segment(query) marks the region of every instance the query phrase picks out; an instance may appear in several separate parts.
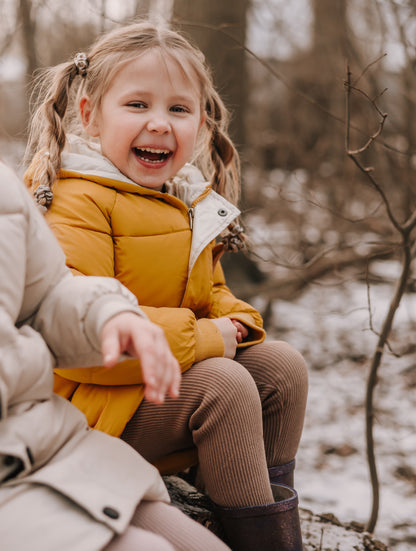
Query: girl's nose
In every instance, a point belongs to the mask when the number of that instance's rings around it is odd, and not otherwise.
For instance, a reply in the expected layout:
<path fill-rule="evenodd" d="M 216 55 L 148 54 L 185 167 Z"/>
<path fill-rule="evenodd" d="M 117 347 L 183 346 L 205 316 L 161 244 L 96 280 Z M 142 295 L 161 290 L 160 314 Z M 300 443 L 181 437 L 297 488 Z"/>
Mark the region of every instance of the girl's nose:
<path fill-rule="evenodd" d="M 153 116 L 148 122 L 147 125 L 149 132 L 160 134 L 164 134 L 170 132 L 171 129 L 170 124 L 166 117 L 160 116 L 162 115 Z"/>

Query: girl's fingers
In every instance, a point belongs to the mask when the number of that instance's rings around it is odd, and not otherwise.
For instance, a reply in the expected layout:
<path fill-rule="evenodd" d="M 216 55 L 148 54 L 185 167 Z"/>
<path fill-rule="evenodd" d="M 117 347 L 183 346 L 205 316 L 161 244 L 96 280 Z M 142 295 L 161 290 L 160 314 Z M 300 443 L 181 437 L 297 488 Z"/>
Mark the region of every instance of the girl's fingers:
<path fill-rule="evenodd" d="M 238 340 L 238 342 L 242 342 L 242 340 L 248 336 L 249 332 L 248 328 L 243 324 L 237 320 L 233 319 L 231 319 L 232 323 L 236 327 L 237 331 L 237 338 L 241 337 L 241 340 Z"/>

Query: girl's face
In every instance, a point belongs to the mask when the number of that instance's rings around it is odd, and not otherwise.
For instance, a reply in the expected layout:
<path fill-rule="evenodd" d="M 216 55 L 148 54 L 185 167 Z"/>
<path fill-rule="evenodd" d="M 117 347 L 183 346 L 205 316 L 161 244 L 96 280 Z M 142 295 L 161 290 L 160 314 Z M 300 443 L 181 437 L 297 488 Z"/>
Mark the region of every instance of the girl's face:
<path fill-rule="evenodd" d="M 102 152 L 123 174 L 138 184 L 151 189 L 161 190 L 164 182 L 175 175 L 178 171 L 192 156 L 200 129 L 206 118 L 201 112 L 199 88 L 196 78 L 191 80 L 180 68 L 180 64 L 172 60 L 170 56 L 163 56 L 159 50 L 151 50 L 128 63 L 117 73 L 103 97 L 101 106 L 96 115 L 92 114 L 92 106 L 88 97 L 82 97 L 80 104 L 82 120 L 87 133 L 100 139 Z"/>

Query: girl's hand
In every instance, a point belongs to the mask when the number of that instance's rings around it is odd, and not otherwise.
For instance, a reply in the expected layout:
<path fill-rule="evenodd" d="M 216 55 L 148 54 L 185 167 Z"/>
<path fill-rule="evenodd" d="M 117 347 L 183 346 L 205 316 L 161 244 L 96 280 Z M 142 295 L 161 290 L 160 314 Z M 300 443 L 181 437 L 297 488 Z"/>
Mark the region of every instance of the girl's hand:
<path fill-rule="evenodd" d="M 163 331 L 159 326 L 131 312 L 122 312 L 107 321 L 103 327 L 101 335 L 101 349 L 103 357 L 104 367 L 111 368 L 120 361 L 120 354 L 126 353 L 140 360 L 144 388 L 145 398 L 156 403 L 163 403 L 166 392 L 173 398 L 178 398 L 181 375 L 179 364 L 172 354 Z"/>
<path fill-rule="evenodd" d="M 211 321 L 216 325 L 220 332 L 222 336 L 224 343 L 224 357 L 231 359 L 233 359 L 235 356 L 237 345 L 237 328 L 229 318 L 225 317 L 219 317 L 221 318 L 211 319 Z"/>
<path fill-rule="evenodd" d="M 231 319 L 232 323 L 233 323 L 237 330 L 237 334 L 236 339 L 237 337 L 237 342 L 240 343 L 248 336 L 249 332 L 248 328 L 243 324 L 237 320 L 233 319 Z"/>

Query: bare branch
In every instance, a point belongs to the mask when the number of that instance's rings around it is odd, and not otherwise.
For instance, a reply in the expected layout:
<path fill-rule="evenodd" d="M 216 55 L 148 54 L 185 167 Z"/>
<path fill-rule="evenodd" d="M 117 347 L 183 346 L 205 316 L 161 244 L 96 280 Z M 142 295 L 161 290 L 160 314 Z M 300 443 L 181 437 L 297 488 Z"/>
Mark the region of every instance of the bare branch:
<path fill-rule="evenodd" d="M 372 359 L 367 383 L 366 400 L 366 430 L 367 458 L 373 494 L 372 507 L 369 519 L 366 528 L 369 532 L 373 532 L 377 522 L 379 507 L 379 483 L 376 464 L 373 431 L 374 409 L 374 392 L 377 382 L 377 372 L 381 362 L 385 347 L 388 346 L 388 337 L 391 331 L 395 314 L 399 306 L 407 285 L 410 273 L 412 254 L 416 242 L 412 242 L 410 237 L 412 229 L 416 226 L 416 210 L 404 224 L 400 224 L 394 215 L 387 197 L 372 175 L 370 167 L 364 167 L 358 159 L 358 154 L 362 153 L 367 150 L 370 146 L 380 135 L 383 129 L 386 115 L 379 110 L 374 100 L 360 90 L 354 89 L 364 95 L 372 107 L 378 114 L 380 118 L 378 129 L 368 141 L 360 148 L 356 150 L 350 150 L 350 99 L 352 87 L 351 82 L 351 74 L 348 69 L 346 85 L 346 119 L 347 123 L 345 140 L 346 146 L 346 153 L 366 176 L 371 185 L 381 198 L 385 206 L 389 220 L 400 235 L 401 241 L 402 259 L 401 263 L 402 267 L 401 273 L 396 285 L 395 291 L 390 303 L 388 311 L 384 319 Z M 367 295 L 370 323 L 372 329 L 372 316 L 368 280 L 367 281 Z"/>
<path fill-rule="evenodd" d="M 378 337 L 380 338 L 380 332 L 376 331 L 373 324 L 373 317 L 371 305 L 370 284 L 368 270 L 368 266 L 367 264 L 366 276 L 365 280 L 366 284 L 367 294 L 367 303 L 369 318 L 369 327 L 372 333 Z M 387 340 L 386 345 L 391 353 L 393 355 L 396 357 L 400 357 L 400 354 L 396 353 L 391 347 Z"/>
<path fill-rule="evenodd" d="M 387 56 L 387 54 L 385 53 L 378 58 L 371 62 L 365 67 L 361 73 L 357 78 L 354 83 L 354 86 L 356 86 L 359 81 L 368 71 L 371 67 L 380 62 L 383 58 Z"/>
<path fill-rule="evenodd" d="M 387 114 L 381 112 L 377 105 L 375 103 L 368 95 L 363 92 L 363 95 L 367 98 L 369 102 L 379 115 L 381 119 L 377 131 L 373 134 L 374 138 L 370 137 L 370 138 L 365 145 L 357 150 L 351 150 L 350 145 L 350 102 L 352 86 L 351 85 L 351 73 L 348 67 L 346 86 L 346 109 L 347 113 L 346 118 L 347 123 L 346 130 L 346 150 L 347 154 L 361 171 L 366 175 L 367 179 L 373 188 L 380 196 L 383 202 L 389 218 L 393 226 L 402 234 L 403 230 L 393 213 L 389 202 L 383 190 L 376 181 L 371 174 L 372 167 L 364 167 L 358 159 L 357 155 L 367 150 L 374 141 L 380 134 L 382 132 Z"/>

